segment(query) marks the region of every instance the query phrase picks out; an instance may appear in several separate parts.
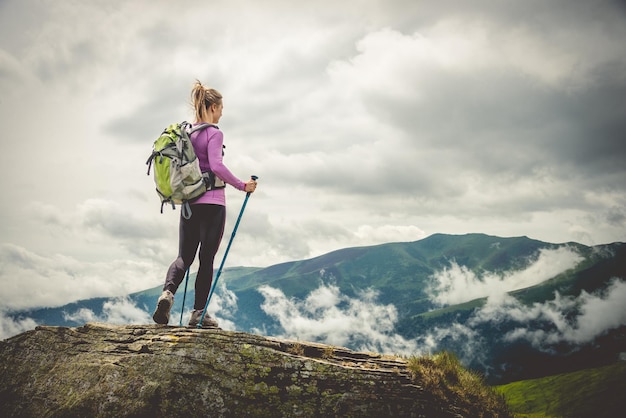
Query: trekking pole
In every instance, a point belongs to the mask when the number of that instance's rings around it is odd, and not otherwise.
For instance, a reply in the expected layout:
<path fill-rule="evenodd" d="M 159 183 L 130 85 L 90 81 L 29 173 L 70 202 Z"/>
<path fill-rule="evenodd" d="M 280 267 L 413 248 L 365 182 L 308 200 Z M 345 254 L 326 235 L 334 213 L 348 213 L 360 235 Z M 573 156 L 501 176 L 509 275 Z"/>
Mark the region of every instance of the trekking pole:
<path fill-rule="evenodd" d="M 184 309 L 187 290 L 188 280 L 189 282 L 190 267 L 188 267 L 186 274 L 186 278 L 184 290 L 183 299 L 181 307 L 181 311 L 180 318 L 179 326 L 183 327 L 182 326 L 183 313 Z"/>
<path fill-rule="evenodd" d="M 215 278 L 213 282 L 203 311 L 197 326 L 197 328 L 202 328 L 202 324 L 208 308 L 210 300 L 215 289 L 218 281 L 227 256 L 235 235 L 251 192 L 247 192 L 241 209 L 237 220 L 235 225 L 225 252 Z M 256 180 L 259 178 L 255 175 L 251 175 L 252 180 Z"/>

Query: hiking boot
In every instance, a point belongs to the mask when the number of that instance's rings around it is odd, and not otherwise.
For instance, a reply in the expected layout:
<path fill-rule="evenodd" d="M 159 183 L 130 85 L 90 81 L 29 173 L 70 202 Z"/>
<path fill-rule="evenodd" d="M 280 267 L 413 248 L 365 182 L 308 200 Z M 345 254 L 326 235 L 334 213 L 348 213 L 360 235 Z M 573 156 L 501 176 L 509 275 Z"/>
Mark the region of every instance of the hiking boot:
<path fill-rule="evenodd" d="M 158 324 L 168 325 L 169 320 L 170 316 L 170 310 L 173 304 L 174 296 L 169 290 L 165 290 L 158 299 L 156 309 L 153 315 L 153 320 Z"/>
<path fill-rule="evenodd" d="M 203 310 L 193 310 L 189 322 L 189 326 L 193 327 L 197 327 L 198 324 L 202 315 Z M 209 316 L 208 314 L 205 314 L 202 324 L 202 328 L 219 328 L 217 321 Z"/>

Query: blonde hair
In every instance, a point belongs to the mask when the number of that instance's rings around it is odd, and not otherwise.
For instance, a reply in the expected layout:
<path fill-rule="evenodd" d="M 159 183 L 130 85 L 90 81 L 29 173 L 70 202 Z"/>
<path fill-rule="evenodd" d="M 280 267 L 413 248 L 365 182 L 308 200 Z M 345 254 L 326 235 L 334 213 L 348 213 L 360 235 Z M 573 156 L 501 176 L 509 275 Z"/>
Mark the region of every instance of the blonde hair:
<path fill-rule="evenodd" d="M 191 91 L 191 96 L 192 104 L 195 110 L 195 116 L 197 121 L 206 121 L 208 118 L 208 109 L 213 105 L 220 105 L 222 102 L 222 95 L 217 90 L 210 88 L 205 88 L 197 79 Z"/>

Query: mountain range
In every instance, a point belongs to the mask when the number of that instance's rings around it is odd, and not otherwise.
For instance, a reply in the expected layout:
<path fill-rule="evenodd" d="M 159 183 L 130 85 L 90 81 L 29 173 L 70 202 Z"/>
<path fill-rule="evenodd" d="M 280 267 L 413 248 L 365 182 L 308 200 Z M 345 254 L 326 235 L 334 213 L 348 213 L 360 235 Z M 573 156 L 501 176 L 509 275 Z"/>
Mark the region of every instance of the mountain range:
<path fill-rule="evenodd" d="M 554 244 L 523 237 L 499 237 L 480 234 L 453 235 L 435 234 L 422 240 L 343 249 L 310 259 L 283 263 L 263 268 L 239 267 L 224 269 L 210 308 L 223 326 L 240 331 L 317 341 L 353 349 L 404 354 L 453 351 L 465 366 L 481 372 L 492 385 L 613 364 L 626 350 L 626 244 L 620 242 L 589 247 L 575 242 Z M 12 313 L 14 318 L 30 317 L 41 325 L 78 326 L 89 320 L 114 321 L 113 309 L 125 306 L 147 320 L 162 289 L 157 287 L 120 298 L 100 298 L 78 301 L 61 307 L 36 309 Z M 193 302 L 193 273 L 185 296 L 182 285 L 177 293 L 170 323 L 179 323 L 184 296 L 186 316 Z M 117 322 L 134 321 L 117 315 Z"/>

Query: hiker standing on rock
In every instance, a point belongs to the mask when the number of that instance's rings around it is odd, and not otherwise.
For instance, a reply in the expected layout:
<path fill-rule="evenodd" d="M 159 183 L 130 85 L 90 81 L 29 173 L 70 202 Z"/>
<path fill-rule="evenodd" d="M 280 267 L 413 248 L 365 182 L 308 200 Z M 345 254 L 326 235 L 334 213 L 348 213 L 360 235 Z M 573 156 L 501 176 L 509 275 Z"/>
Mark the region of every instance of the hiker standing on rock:
<path fill-rule="evenodd" d="M 225 195 L 225 184 L 229 184 L 239 190 L 249 193 L 254 192 L 257 184 L 255 180 L 245 182 L 236 177 L 223 163 L 223 134 L 216 125 L 221 118 L 223 109 L 222 96 L 217 90 L 205 87 L 197 80 L 191 92 L 192 103 L 195 109 L 195 125 L 207 123 L 212 125 L 191 134 L 191 141 L 202 171 L 212 173 L 215 177 L 216 186 L 206 192 L 191 203 L 192 211 L 188 220 L 181 212 L 179 231 L 179 249 L 178 256 L 172 263 L 167 272 L 162 294 L 158 299 L 153 319 L 157 324 L 168 324 L 170 316 L 170 311 L 176 291 L 181 283 L 187 270 L 192 263 L 199 245 L 199 267 L 196 278 L 194 307 L 188 326 L 197 326 L 207 301 L 213 278 L 213 262 L 222 238 L 226 218 Z M 202 327 L 218 327 L 217 322 L 206 313 L 202 323 Z"/>

